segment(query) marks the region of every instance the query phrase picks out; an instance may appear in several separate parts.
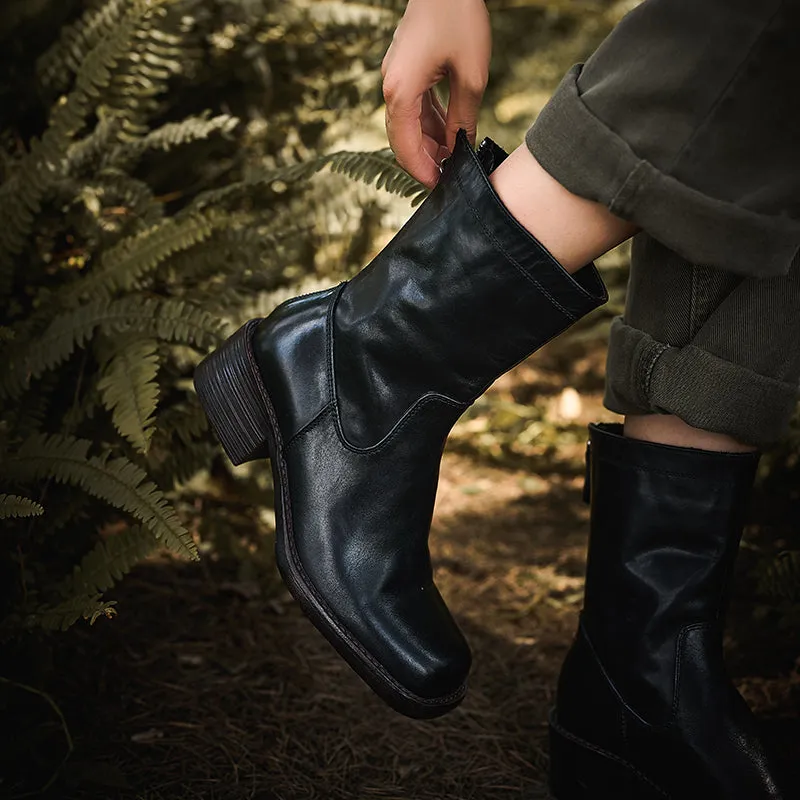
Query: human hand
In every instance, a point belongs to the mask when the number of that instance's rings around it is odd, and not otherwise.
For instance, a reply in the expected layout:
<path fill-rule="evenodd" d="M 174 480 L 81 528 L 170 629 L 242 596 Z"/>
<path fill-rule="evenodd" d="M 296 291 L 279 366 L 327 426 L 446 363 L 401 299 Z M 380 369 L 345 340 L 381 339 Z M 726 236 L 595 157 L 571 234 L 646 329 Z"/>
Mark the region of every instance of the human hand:
<path fill-rule="evenodd" d="M 464 127 L 471 143 L 475 145 L 478 111 L 487 82 L 491 48 L 491 34 L 488 11 L 483 0 L 409 0 L 406 10 L 382 63 L 383 93 L 386 103 L 386 126 L 389 142 L 399 164 L 414 177 L 429 188 L 436 186 L 440 173 L 439 163 L 453 150 L 457 130 Z M 446 111 L 436 96 L 434 86 L 449 75 L 450 97 Z"/>

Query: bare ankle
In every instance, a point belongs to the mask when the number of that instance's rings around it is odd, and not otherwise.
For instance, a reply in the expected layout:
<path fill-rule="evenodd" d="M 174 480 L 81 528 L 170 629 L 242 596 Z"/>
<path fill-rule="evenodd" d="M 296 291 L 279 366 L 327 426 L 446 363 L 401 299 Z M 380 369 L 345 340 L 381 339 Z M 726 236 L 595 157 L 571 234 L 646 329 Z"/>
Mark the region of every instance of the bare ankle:
<path fill-rule="evenodd" d="M 615 216 L 603 205 L 573 194 L 552 177 L 538 162 L 523 143 L 489 176 L 492 185 L 509 212 L 534 236 L 542 243 L 567 271 L 573 273 L 633 235 L 638 230 L 632 223 Z"/>
<path fill-rule="evenodd" d="M 656 443 L 721 452 L 754 452 L 757 448 L 739 441 L 727 435 L 703 430 L 691 426 L 674 415 L 630 415 L 625 418 L 624 433 L 628 437 Z"/>

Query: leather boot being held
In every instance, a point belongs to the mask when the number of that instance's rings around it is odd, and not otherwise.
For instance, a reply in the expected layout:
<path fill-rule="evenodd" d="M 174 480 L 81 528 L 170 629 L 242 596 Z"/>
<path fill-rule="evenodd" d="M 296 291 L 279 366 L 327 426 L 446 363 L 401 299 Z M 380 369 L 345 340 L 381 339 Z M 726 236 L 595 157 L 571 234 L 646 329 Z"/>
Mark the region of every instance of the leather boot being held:
<path fill-rule="evenodd" d="M 564 663 L 558 685 L 556 707 L 551 718 L 551 790 L 556 800 L 785 800 L 798 795 L 790 793 L 759 736 L 755 718 L 730 681 L 723 662 L 723 630 L 728 591 L 758 459 L 758 454 L 714 452 L 656 444 L 624 437 L 620 425 L 590 425 L 589 461 L 591 524 L 584 604 L 578 633 Z"/>
<path fill-rule="evenodd" d="M 276 490 L 276 556 L 283 578 L 309 618 L 368 685 L 396 710 L 414 717 L 435 717 L 453 708 L 463 699 L 471 660 L 469 647 L 434 584 L 428 542 L 442 450 L 448 433 L 459 416 L 499 376 L 607 299 L 603 283 L 592 264 L 572 276 L 506 211 L 486 177 L 507 154 L 487 139 L 475 153 L 462 130 L 437 186 L 384 250 L 361 273 L 337 286 L 286 301 L 265 318 L 251 320 L 199 365 L 194 378 L 198 396 L 232 463 L 270 457 Z"/>

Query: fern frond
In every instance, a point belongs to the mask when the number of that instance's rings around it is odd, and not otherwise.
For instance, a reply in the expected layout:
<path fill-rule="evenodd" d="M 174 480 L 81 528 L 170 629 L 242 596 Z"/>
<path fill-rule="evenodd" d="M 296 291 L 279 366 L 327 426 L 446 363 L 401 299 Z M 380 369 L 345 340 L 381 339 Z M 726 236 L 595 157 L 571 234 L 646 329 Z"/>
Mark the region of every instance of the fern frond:
<path fill-rule="evenodd" d="M 28 345 L 5 353 L 7 360 L 6 369 L 0 373 L 0 396 L 16 397 L 30 385 L 31 379 L 37 378 L 69 358 L 77 346 L 82 348 L 98 329 L 105 333 L 124 332 L 141 333 L 162 341 L 188 344 L 199 349 L 205 349 L 220 342 L 227 324 L 200 307 L 182 300 L 159 300 L 134 296 L 112 301 L 99 300 L 57 316 L 43 333 Z"/>
<path fill-rule="evenodd" d="M 114 246 L 125 235 L 132 237 L 142 230 L 159 223 L 164 217 L 164 204 L 155 198 L 152 190 L 145 182 L 110 168 L 90 178 L 60 178 L 52 187 L 48 197 L 54 206 L 60 206 L 69 218 L 72 235 L 79 244 L 85 266 L 90 267 L 82 271 L 82 280 L 69 282 L 62 287 L 56 298 L 61 306 L 78 304 L 82 283 L 90 278 L 101 253 Z M 45 284 L 40 287 L 40 295 L 52 294 L 51 288 Z"/>
<path fill-rule="evenodd" d="M 113 69 L 130 49 L 138 25 L 167 0 L 130 0 L 126 13 L 107 35 L 88 54 L 80 65 L 73 90 L 53 107 L 48 127 L 41 139 L 32 141 L 29 153 L 17 163 L 9 178 L 0 188 L 0 219 L 4 220 L 0 232 L 0 295 L 7 293 L 13 275 L 14 257 L 23 250 L 42 200 L 51 184 L 64 174 L 66 154 L 75 134 L 83 127 L 101 89 L 111 83 Z"/>
<path fill-rule="evenodd" d="M 64 598 L 81 597 L 96 597 L 111 588 L 158 547 L 158 540 L 148 529 L 139 525 L 134 525 L 120 533 L 114 534 L 100 540 L 81 560 L 73 569 L 73 573 L 65 579 L 57 589 Z"/>
<path fill-rule="evenodd" d="M 189 394 L 185 401 L 167 408 L 157 416 L 157 429 L 147 459 L 148 470 L 164 486 L 173 486 L 185 482 L 210 465 L 219 452 L 216 444 L 207 436 L 208 426 L 207 418 L 194 394 Z"/>
<path fill-rule="evenodd" d="M 225 114 L 211 117 L 210 112 L 206 111 L 199 115 L 189 117 L 178 122 L 167 123 L 149 132 L 140 138 L 135 138 L 116 145 L 106 157 L 106 163 L 118 167 L 122 165 L 127 166 L 135 162 L 148 151 L 153 150 L 168 151 L 190 143 L 207 139 L 216 134 L 228 137 L 239 124 L 238 118 Z"/>
<path fill-rule="evenodd" d="M 257 171 L 251 176 L 243 180 L 218 189 L 209 190 L 198 195 L 192 205 L 196 208 L 204 208 L 209 205 L 225 202 L 245 194 L 257 186 L 268 187 L 276 183 L 291 184 L 307 180 L 328 167 L 334 172 L 342 174 L 404 197 L 412 197 L 412 206 L 426 197 L 427 191 L 418 181 L 403 170 L 395 160 L 390 149 L 370 152 L 342 151 L 324 155 L 303 162 L 269 170 Z"/>
<path fill-rule="evenodd" d="M 145 182 L 115 168 L 105 168 L 92 180 L 85 183 L 82 194 L 84 198 L 88 192 L 96 192 L 98 204 L 105 208 L 112 206 L 124 208 L 127 218 L 134 217 L 137 225 L 142 228 L 158 225 L 164 217 L 164 204 L 157 200 L 150 186 Z"/>
<path fill-rule="evenodd" d="M 199 403 L 195 394 L 189 394 L 184 403 L 177 403 L 166 409 L 158 415 L 157 422 L 158 431 L 166 440 L 171 441 L 173 436 L 184 444 L 189 444 L 204 435 L 208 429 L 208 418 Z"/>
<path fill-rule="evenodd" d="M 150 481 L 144 471 L 123 457 L 112 457 L 108 450 L 97 456 L 87 455 L 92 442 L 68 436 L 38 434 L 24 441 L 17 451 L 9 454 L 0 469 L 8 479 L 20 481 L 34 481 L 46 479 L 77 486 L 89 494 L 131 514 L 150 529 L 157 538 L 176 553 L 193 559 L 197 559 L 197 549 L 189 533 L 180 523 L 173 509 L 159 489 Z"/>
<path fill-rule="evenodd" d="M 44 508 L 38 503 L 28 498 L 15 495 L 4 494 L 0 494 L 0 519 L 23 517 L 41 516 L 44 512 Z"/>
<path fill-rule="evenodd" d="M 132 444 L 139 452 L 146 453 L 155 429 L 154 417 L 159 395 L 159 388 L 155 379 L 159 368 L 158 349 L 156 341 L 145 339 L 135 339 L 124 342 L 105 364 L 97 385 L 104 405 L 112 414 L 112 421 L 118 432 Z"/>
<path fill-rule="evenodd" d="M 132 47 L 115 72 L 103 101 L 121 120 L 119 141 L 126 141 L 146 135 L 148 129 L 147 122 L 158 110 L 158 98 L 167 92 L 170 79 L 183 72 L 183 36 L 192 17 L 184 15 L 175 0 L 162 0 L 160 9 L 143 20 L 132 43 Z M 176 14 L 168 14 L 167 5 L 174 5 Z"/>
<path fill-rule="evenodd" d="M 327 28 L 332 26 L 359 29 L 370 32 L 373 37 L 377 28 L 394 28 L 397 21 L 396 7 L 398 3 L 382 5 L 372 2 L 343 2 L 339 0 L 316 0 L 303 10 L 314 23 L 319 27 Z"/>
<path fill-rule="evenodd" d="M 86 278 L 74 284 L 75 288 L 66 292 L 68 299 L 79 297 L 107 298 L 119 290 L 130 290 L 146 274 L 152 271 L 171 256 L 205 241 L 217 230 L 235 224 L 236 216 L 225 212 L 207 211 L 202 213 L 196 213 L 167 218 L 135 235 L 124 239 L 105 253 L 100 264 Z"/>
<path fill-rule="evenodd" d="M 200 304 L 207 309 L 230 309 L 217 294 L 218 289 L 230 286 L 249 292 L 272 289 L 285 282 L 284 269 L 296 253 L 297 248 L 306 245 L 312 226 L 311 221 L 296 222 L 275 214 L 275 219 L 263 226 L 255 220 L 249 224 L 227 227 L 216 231 L 208 240 L 197 246 L 171 257 L 167 263 L 165 272 L 180 289 L 183 296 Z M 209 287 L 209 279 L 213 279 L 213 285 Z"/>
<path fill-rule="evenodd" d="M 332 171 L 341 174 L 403 197 L 412 197 L 412 203 L 420 202 L 427 194 L 427 190 L 419 182 L 400 167 L 389 148 L 372 152 L 351 152 L 343 151 L 326 156 Z"/>
<path fill-rule="evenodd" d="M 62 91 L 68 86 L 73 75 L 78 72 L 86 54 L 98 45 L 103 39 L 111 34 L 122 18 L 129 4 L 129 0 L 108 0 L 97 7 L 87 9 L 77 21 L 63 28 L 58 40 L 40 57 L 36 65 L 39 81 L 46 88 Z"/>
<path fill-rule="evenodd" d="M 25 627 L 30 628 L 36 627 L 51 631 L 56 630 L 65 631 L 82 618 L 93 624 L 99 617 L 104 616 L 110 618 L 116 615 L 115 607 L 117 601 L 102 601 L 100 594 L 92 597 L 73 597 L 53 607 L 45 606 L 26 616 Z"/>
<path fill-rule="evenodd" d="M 0 432 L 4 428 L 13 431 L 16 439 L 20 440 L 41 431 L 47 418 L 51 411 L 53 400 L 53 394 L 56 387 L 55 375 L 44 376 L 37 386 L 37 391 L 27 393 L 16 403 L 0 404 L 3 408 L 0 414 Z"/>
<path fill-rule="evenodd" d="M 758 573 L 760 590 L 775 599 L 796 602 L 800 601 L 800 551 L 783 551 L 775 558 L 760 567 Z"/>
<path fill-rule="evenodd" d="M 98 122 L 94 129 L 82 138 L 76 140 L 68 146 L 65 155 L 65 172 L 70 175 L 77 175 L 89 167 L 93 167 L 102 161 L 118 134 L 121 122 L 118 116 L 103 108 L 98 108 Z"/>
<path fill-rule="evenodd" d="M 267 170 L 254 169 L 253 174 L 244 179 L 218 188 L 207 190 L 198 194 L 192 202 L 190 207 L 194 210 L 204 209 L 212 205 L 218 205 L 228 201 L 240 198 L 258 186 L 269 187 L 276 183 L 290 184 L 307 180 L 322 170 L 327 166 L 326 158 L 322 156 L 299 163 Z"/>

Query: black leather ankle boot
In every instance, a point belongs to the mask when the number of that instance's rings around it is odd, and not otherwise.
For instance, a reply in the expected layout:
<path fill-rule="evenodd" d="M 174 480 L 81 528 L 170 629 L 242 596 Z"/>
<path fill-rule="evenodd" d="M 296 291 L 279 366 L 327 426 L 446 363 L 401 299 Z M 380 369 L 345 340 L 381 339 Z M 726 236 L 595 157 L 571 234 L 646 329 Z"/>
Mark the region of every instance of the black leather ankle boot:
<path fill-rule="evenodd" d="M 476 154 L 461 131 L 452 157 L 445 162 L 439 184 L 387 247 L 356 277 L 333 288 L 286 301 L 264 320 L 251 320 L 196 369 L 197 395 L 233 463 L 270 456 L 276 489 L 277 561 L 284 580 L 312 621 L 356 671 L 390 706 L 412 717 L 435 717 L 456 706 L 463 697 L 471 659 L 469 649 L 433 582 L 428 538 L 444 441 L 457 418 L 499 376 L 607 298 L 593 264 L 572 277 L 506 212 L 486 176 L 506 155 L 487 139 Z"/>
<path fill-rule="evenodd" d="M 590 426 L 591 527 L 584 605 L 578 633 L 562 669 L 551 726 L 551 789 L 556 800 L 788 800 L 799 795 L 788 791 L 758 735 L 754 717 L 730 681 L 723 662 L 722 637 L 728 592 L 758 455 L 721 453 L 646 443 L 621 436 L 621 426 Z"/>

